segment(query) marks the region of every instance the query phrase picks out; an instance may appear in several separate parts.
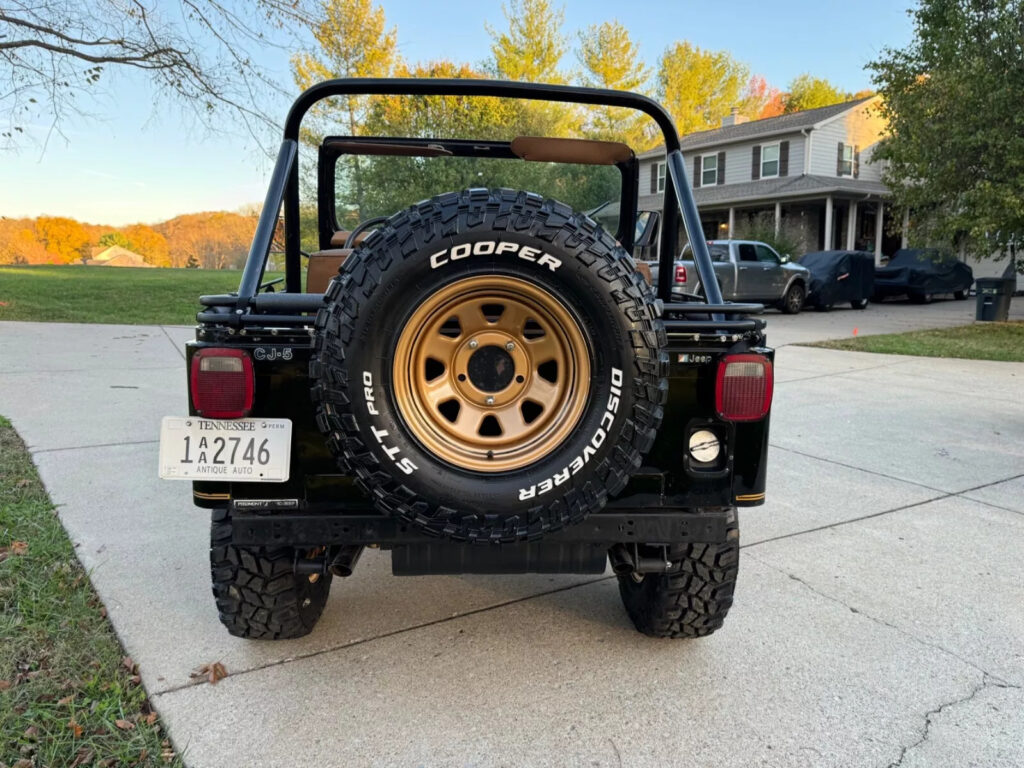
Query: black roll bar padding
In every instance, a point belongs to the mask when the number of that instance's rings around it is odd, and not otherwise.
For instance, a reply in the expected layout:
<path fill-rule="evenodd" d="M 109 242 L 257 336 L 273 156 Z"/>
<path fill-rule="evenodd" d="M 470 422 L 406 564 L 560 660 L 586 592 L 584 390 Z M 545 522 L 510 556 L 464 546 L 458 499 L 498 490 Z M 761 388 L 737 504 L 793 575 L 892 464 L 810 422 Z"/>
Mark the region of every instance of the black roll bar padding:
<path fill-rule="evenodd" d="M 706 288 L 709 304 L 721 304 L 721 295 L 713 278 L 713 270 L 693 196 L 687 184 L 679 137 L 671 117 L 663 107 L 652 99 L 637 93 L 559 85 L 470 79 L 391 78 L 349 78 L 324 81 L 305 90 L 292 105 L 285 122 L 284 139 L 239 290 L 238 305 L 243 308 L 257 292 L 268 255 L 278 209 L 284 203 L 285 227 L 286 292 L 300 292 L 299 170 L 297 161 L 299 130 L 303 118 L 312 106 L 323 99 L 334 96 L 375 95 L 417 95 L 498 97 L 611 106 L 635 109 L 649 115 L 661 129 L 665 142 L 673 194 L 666 193 L 665 224 L 674 224 L 674 215 L 669 214 L 669 197 L 676 198 L 693 251 L 699 278 Z M 664 300 L 670 300 L 673 271 L 670 263 L 659 270 L 658 295 Z M 673 244 L 662 241 L 661 262 L 665 261 Z"/>

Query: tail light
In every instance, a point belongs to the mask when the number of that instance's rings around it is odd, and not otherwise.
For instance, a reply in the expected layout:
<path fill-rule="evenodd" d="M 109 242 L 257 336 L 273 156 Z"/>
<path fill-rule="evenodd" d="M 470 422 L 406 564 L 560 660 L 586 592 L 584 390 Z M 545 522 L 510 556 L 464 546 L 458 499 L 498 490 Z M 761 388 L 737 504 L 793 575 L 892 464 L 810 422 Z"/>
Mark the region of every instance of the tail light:
<path fill-rule="evenodd" d="M 675 283 L 687 283 L 687 271 L 685 265 L 675 265 Z"/>
<path fill-rule="evenodd" d="M 224 419 L 239 418 L 248 414 L 252 407 L 254 394 L 254 380 L 252 363 L 248 354 L 241 350 L 218 348 L 205 348 L 197 351 L 191 359 L 190 386 L 193 407 L 199 416 Z"/>
<path fill-rule="evenodd" d="M 737 354 L 726 356 L 719 365 L 716 381 L 716 411 L 721 418 L 731 421 L 754 421 L 764 418 L 770 410 L 773 391 L 773 372 L 772 363 L 764 356 L 753 354 Z"/>

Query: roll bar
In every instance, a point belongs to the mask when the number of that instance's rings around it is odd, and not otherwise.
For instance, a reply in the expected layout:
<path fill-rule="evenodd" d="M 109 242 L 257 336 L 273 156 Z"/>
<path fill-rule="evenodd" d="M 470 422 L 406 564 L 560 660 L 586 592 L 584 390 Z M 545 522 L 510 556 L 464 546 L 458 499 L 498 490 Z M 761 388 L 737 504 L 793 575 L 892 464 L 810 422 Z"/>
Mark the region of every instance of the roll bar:
<path fill-rule="evenodd" d="M 671 300 L 675 256 L 674 239 L 663 234 L 676 232 L 679 211 L 693 251 L 693 259 L 714 321 L 724 317 L 713 311 L 722 301 L 697 209 L 688 183 L 678 135 L 671 117 L 657 101 L 636 93 L 572 86 L 470 79 L 370 78 L 351 78 L 324 81 L 308 89 L 297 98 L 286 118 L 283 140 L 243 274 L 237 299 L 238 308 L 246 307 L 258 292 L 282 204 L 284 208 L 285 226 L 286 292 L 301 292 L 300 257 L 298 140 L 301 122 L 309 110 L 322 99 L 339 96 L 375 95 L 493 97 L 598 105 L 636 109 L 650 116 L 660 128 L 665 142 L 670 183 L 666 189 L 659 263 L 658 297 L 667 302 Z"/>

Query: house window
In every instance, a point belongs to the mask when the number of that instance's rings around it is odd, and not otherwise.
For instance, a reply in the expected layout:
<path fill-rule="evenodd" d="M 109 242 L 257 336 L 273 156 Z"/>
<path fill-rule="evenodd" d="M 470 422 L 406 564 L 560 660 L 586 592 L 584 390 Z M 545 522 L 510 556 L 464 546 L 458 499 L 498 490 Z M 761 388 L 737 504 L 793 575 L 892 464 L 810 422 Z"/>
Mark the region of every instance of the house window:
<path fill-rule="evenodd" d="M 849 144 L 843 144 L 840 151 L 839 171 L 838 175 L 852 177 L 854 174 L 854 146 Z"/>
<path fill-rule="evenodd" d="M 657 192 L 664 192 L 666 183 L 667 165 L 666 163 L 656 163 L 655 170 L 657 181 Z"/>
<path fill-rule="evenodd" d="M 761 150 L 761 160 L 760 179 L 769 178 L 779 176 L 780 144 L 764 145 Z"/>
<path fill-rule="evenodd" d="M 718 184 L 718 156 L 716 154 L 702 156 L 701 177 L 701 186 L 706 186 Z"/>

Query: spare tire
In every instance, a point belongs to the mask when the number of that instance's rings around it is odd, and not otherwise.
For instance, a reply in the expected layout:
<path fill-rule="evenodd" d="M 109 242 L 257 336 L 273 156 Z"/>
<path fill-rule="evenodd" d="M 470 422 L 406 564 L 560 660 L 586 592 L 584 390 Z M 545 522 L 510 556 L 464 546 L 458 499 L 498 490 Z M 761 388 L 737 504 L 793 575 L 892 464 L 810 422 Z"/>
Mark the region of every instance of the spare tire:
<path fill-rule="evenodd" d="M 344 471 L 353 474 L 382 511 L 401 517 L 428 532 L 458 540 L 511 541 L 535 538 L 586 517 L 623 489 L 654 441 L 667 391 L 665 339 L 659 304 L 628 254 L 594 221 L 562 204 L 524 191 L 475 189 L 434 197 L 393 216 L 353 253 L 327 290 L 325 308 L 318 313 L 310 374 L 319 427 Z"/>

